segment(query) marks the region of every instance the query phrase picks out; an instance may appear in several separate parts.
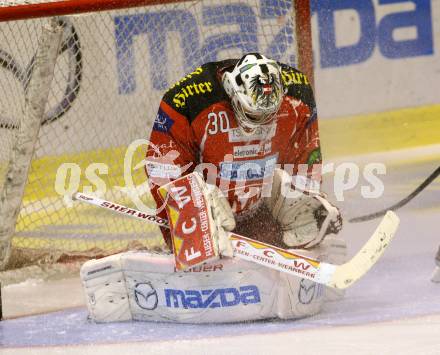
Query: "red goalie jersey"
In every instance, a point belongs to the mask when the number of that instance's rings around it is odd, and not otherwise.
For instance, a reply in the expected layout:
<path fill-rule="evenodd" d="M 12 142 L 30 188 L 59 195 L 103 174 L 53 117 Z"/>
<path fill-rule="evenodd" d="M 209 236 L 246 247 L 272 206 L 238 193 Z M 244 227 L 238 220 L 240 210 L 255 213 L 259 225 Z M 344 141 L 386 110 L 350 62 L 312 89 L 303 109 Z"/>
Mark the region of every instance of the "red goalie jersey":
<path fill-rule="evenodd" d="M 316 107 L 312 89 L 305 75 L 296 69 L 281 63 L 281 75 L 285 92 L 280 108 L 272 122 L 259 127 L 251 134 L 244 133 L 238 124 L 229 98 L 222 85 L 222 73 L 234 67 L 238 60 L 227 60 L 204 64 L 183 78 L 167 91 L 162 100 L 152 129 L 148 151 L 146 169 L 152 193 L 159 207 L 158 212 L 161 217 L 166 218 L 165 210 L 160 208 L 163 203 L 157 191 L 158 187 L 181 176 L 197 170 L 203 173 L 206 181 L 217 186 L 226 193 L 234 212 L 240 217 L 251 213 L 260 205 L 263 183 L 269 179 L 276 167 L 285 168 L 289 174 L 306 175 L 319 185 L 321 159 Z M 170 240 L 164 230 L 165 241 L 170 245 Z"/>

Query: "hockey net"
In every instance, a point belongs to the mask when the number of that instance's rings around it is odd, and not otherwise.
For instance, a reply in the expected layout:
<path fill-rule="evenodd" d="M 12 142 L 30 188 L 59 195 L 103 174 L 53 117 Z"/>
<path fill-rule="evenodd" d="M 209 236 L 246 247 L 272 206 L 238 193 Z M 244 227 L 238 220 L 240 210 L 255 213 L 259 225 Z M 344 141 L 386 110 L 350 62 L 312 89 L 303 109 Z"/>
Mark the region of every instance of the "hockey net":
<path fill-rule="evenodd" d="M 133 200 L 130 195 L 136 187 L 145 206 L 155 206 L 145 186 L 145 174 L 141 162 L 145 153 L 146 145 L 138 145 L 128 160 L 127 148 L 134 140 L 147 138 L 161 97 L 169 86 L 204 62 L 240 56 L 245 52 L 259 51 L 273 58 L 298 66 L 311 76 L 310 14 L 308 0 L 249 0 L 145 1 L 70 0 L 62 2 L 33 0 L 29 1 L 0 1 L 0 122 L 0 212 L 0 223 L 9 231 L 1 236 L 3 270 L 29 266 L 79 262 L 88 258 L 111 254 L 128 249 L 162 249 L 163 243 L 159 231 L 155 226 L 118 216 L 70 201 L 64 196 L 76 190 L 100 194 L 109 200 L 133 206 Z M 19 131 L 23 131 L 30 79 L 35 69 L 36 55 L 42 35 L 42 28 L 48 25 L 61 26 L 62 36 L 47 99 L 26 175 L 23 197 L 19 199 L 18 215 L 5 219 L 11 208 L 10 185 L 21 179 L 15 176 L 6 177 L 15 161 Z M 127 182 L 127 170 L 131 179 Z"/>

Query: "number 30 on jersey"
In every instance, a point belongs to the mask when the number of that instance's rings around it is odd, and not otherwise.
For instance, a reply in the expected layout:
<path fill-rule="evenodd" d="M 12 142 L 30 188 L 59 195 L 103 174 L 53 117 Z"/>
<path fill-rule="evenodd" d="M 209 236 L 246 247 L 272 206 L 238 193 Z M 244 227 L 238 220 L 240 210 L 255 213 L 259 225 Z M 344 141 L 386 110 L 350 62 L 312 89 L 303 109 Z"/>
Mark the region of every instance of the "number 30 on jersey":
<path fill-rule="evenodd" d="M 218 113 L 214 112 L 209 113 L 208 116 L 209 123 L 208 132 L 210 135 L 214 135 L 218 133 L 218 132 L 223 133 L 227 133 L 229 130 L 230 126 L 229 119 L 228 115 L 226 111 L 219 111 Z"/>

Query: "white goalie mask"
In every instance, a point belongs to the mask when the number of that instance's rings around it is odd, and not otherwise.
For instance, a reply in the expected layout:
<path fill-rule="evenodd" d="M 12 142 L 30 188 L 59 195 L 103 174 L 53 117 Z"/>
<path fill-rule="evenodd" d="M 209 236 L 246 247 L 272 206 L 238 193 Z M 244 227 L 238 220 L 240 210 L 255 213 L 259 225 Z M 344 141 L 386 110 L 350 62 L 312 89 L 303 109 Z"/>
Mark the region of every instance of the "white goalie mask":
<path fill-rule="evenodd" d="M 281 80 L 281 69 L 277 62 L 257 53 L 251 53 L 242 57 L 231 72 L 225 72 L 222 77 L 223 87 L 230 98 L 239 124 L 245 133 L 251 134 L 258 126 L 270 123 L 274 118 L 280 107 L 284 92 Z"/>

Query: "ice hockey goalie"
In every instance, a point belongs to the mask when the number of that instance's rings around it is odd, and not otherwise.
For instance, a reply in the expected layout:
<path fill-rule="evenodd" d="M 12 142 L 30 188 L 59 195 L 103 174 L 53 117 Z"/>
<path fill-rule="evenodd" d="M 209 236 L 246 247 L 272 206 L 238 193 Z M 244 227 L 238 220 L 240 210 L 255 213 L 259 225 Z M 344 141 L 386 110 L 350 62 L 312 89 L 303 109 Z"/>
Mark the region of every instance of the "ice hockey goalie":
<path fill-rule="evenodd" d="M 316 107 L 313 92 L 306 76 L 296 69 L 268 58 L 258 53 L 248 53 L 241 58 L 207 63 L 185 76 L 164 94 L 153 125 L 147 155 L 146 169 L 152 194 L 156 201 L 158 215 L 169 220 L 171 228 L 161 230 L 170 254 L 129 252 L 87 262 L 81 271 L 90 317 L 99 322 L 134 320 L 185 322 L 230 322 L 271 318 L 291 319 L 315 314 L 321 310 L 327 291 L 322 285 L 233 257 L 232 247 L 228 239 L 229 231 L 285 249 L 293 249 L 303 255 L 338 264 L 345 260 L 345 242 L 336 236 L 342 226 L 340 212 L 320 193 L 321 173 L 321 158 Z"/>

